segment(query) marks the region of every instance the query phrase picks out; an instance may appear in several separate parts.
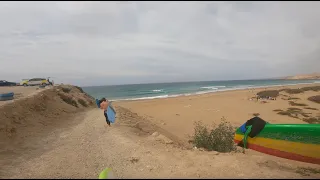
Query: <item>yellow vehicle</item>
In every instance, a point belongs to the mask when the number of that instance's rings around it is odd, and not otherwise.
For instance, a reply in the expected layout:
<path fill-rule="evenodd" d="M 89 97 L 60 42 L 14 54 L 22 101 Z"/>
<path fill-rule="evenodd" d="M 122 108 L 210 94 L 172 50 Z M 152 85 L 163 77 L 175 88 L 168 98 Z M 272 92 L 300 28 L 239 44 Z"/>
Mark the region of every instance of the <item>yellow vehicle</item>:
<path fill-rule="evenodd" d="M 43 78 L 32 78 L 34 79 L 23 80 L 20 84 L 20 85 L 25 86 L 29 86 L 44 85 L 50 85 L 49 81 L 47 79 Z"/>

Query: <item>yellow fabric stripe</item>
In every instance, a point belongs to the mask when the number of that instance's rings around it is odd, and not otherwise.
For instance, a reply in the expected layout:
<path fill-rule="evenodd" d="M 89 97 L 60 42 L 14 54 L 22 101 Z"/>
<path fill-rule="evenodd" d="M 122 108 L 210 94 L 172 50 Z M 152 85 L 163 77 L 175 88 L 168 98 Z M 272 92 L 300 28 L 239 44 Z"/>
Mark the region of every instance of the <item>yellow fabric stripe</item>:
<path fill-rule="evenodd" d="M 267 138 L 257 137 L 252 138 L 248 137 L 248 143 L 257 145 L 286 152 L 297 154 L 304 156 L 315 158 L 319 158 L 320 160 L 320 145 L 310 144 L 288 141 L 271 139 Z M 235 140 L 241 141 L 242 140 L 244 136 L 242 135 L 236 134 L 235 136 Z"/>

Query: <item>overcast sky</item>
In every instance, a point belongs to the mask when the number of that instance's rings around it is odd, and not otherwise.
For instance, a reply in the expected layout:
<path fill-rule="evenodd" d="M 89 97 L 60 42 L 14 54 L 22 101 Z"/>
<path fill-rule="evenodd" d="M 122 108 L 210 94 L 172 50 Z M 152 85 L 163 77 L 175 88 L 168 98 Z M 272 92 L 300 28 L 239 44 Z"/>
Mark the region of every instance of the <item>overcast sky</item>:
<path fill-rule="evenodd" d="M 19 82 L 22 78 L 43 77 L 54 76 L 57 82 L 72 83 L 79 85 L 94 85 L 182 81 L 246 79 L 284 76 L 303 73 L 320 72 L 320 2 L 79 2 L 51 2 L 0 2 L 0 78 Z"/>

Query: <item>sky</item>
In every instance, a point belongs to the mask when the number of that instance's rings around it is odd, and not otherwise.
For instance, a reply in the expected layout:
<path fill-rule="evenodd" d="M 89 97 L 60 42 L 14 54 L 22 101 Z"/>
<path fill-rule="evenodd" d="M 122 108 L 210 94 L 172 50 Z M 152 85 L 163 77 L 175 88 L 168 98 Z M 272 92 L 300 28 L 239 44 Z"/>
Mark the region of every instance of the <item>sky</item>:
<path fill-rule="evenodd" d="M 57 82 L 76 84 L 81 86 L 100 85 L 192 81 L 247 79 L 254 79 L 275 77 L 316 72 L 320 72 L 320 2 L 261 2 L 257 1 L 245 2 L 189 2 L 97 2 L 68 2 L 64 1 L 56 2 L 2 2 L 0 4 L 0 78 L 18 82 L 25 78 L 44 77 L 52 77 Z"/>

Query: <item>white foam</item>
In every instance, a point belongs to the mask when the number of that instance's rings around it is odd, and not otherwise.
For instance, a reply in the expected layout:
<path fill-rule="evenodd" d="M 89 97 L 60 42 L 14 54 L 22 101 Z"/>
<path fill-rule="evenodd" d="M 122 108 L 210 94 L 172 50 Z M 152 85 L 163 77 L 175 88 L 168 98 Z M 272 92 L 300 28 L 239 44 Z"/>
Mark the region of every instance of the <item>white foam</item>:
<path fill-rule="evenodd" d="M 148 97 L 134 98 L 121 99 L 113 100 L 116 101 L 130 101 L 128 100 L 132 101 L 137 100 L 141 100 L 154 99 L 167 98 L 170 96 L 168 95 L 163 95 L 159 96 L 154 96 Z"/>
<path fill-rule="evenodd" d="M 316 81 L 312 83 L 305 83 L 289 84 L 271 85 L 258 86 L 250 85 L 241 85 L 230 88 L 220 89 L 214 89 L 206 88 L 211 90 L 204 91 L 200 91 L 192 93 L 179 94 L 169 95 L 154 96 L 148 97 L 134 98 L 120 99 L 116 99 L 112 101 L 127 101 L 142 100 L 155 99 L 170 98 L 184 96 L 198 95 L 210 93 L 217 92 L 229 91 L 236 90 L 252 89 L 257 88 L 277 87 L 280 86 L 290 86 L 304 84 L 309 84 L 320 83 L 320 81 Z M 204 89 L 207 87 L 203 87 L 201 87 Z M 219 86 L 222 87 L 226 87 L 224 86 Z M 215 87 L 217 87 L 216 85 Z"/>
<path fill-rule="evenodd" d="M 202 89 L 214 89 L 215 90 L 220 88 L 224 88 L 227 86 L 209 86 L 205 87 L 199 87 Z"/>
<path fill-rule="evenodd" d="M 162 92 L 164 90 L 162 89 L 158 89 L 160 90 L 156 89 L 151 91 L 156 92 Z"/>

